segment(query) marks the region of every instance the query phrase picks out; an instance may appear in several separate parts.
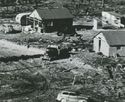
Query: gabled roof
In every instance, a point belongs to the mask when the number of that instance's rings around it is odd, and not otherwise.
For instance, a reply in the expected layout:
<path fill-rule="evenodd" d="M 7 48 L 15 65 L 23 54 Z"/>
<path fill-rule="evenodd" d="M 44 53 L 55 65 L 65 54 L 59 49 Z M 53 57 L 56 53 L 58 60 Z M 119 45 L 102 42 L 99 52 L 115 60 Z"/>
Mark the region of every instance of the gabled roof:
<path fill-rule="evenodd" d="M 110 15 L 114 15 L 116 17 L 120 17 L 118 18 L 124 17 L 125 17 L 125 16 L 124 12 L 123 14 L 112 11 L 103 11 L 101 12 L 106 12 L 110 14 Z"/>
<path fill-rule="evenodd" d="M 115 12 L 109 12 L 110 14 L 115 16 L 118 17 L 122 17 L 124 16 L 120 14 Z"/>
<path fill-rule="evenodd" d="M 103 34 L 105 37 L 107 41 L 110 46 L 120 46 L 118 45 L 123 46 L 125 45 L 125 31 L 102 31 L 99 33 L 103 33 Z"/>
<path fill-rule="evenodd" d="M 69 11 L 68 9 L 61 7 L 63 8 L 50 8 L 52 9 L 46 8 L 38 8 L 37 11 L 41 18 L 44 19 L 62 19 L 73 18 L 73 16 Z"/>

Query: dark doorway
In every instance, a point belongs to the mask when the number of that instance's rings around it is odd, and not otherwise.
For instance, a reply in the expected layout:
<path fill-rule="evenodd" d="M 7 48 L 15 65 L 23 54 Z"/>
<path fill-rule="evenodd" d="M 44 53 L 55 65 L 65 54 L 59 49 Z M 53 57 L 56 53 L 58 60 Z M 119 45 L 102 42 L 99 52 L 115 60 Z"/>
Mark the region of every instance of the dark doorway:
<path fill-rule="evenodd" d="M 125 17 L 122 17 L 121 20 L 121 22 L 124 26 L 125 24 Z"/>
<path fill-rule="evenodd" d="M 101 45 L 101 38 L 99 38 L 99 51 L 100 53 Z"/>

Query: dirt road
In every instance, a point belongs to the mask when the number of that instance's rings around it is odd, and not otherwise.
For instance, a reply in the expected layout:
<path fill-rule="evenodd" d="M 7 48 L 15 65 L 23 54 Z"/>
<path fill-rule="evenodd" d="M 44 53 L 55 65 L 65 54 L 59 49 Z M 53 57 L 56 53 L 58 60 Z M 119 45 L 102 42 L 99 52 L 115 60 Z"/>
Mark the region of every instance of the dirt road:
<path fill-rule="evenodd" d="M 0 57 L 8 57 L 17 56 L 28 55 L 32 56 L 33 55 L 43 55 L 45 53 L 45 49 L 43 48 L 44 49 L 40 48 L 41 49 L 38 48 L 28 47 L 24 45 L 19 45 L 13 42 L 12 42 L 5 40 L 0 40 L 0 50 L 1 48 L 0 53 Z"/>

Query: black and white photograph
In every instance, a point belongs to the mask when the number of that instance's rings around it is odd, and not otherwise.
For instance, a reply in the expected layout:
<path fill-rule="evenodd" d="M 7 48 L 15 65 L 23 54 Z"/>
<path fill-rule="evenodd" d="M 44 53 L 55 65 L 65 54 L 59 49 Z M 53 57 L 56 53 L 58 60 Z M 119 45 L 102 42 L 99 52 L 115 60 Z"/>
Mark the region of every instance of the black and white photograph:
<path fill-rule="evenodd" d="M 125 0 L 0 0 L 0 102 L 125 102 Z"/>

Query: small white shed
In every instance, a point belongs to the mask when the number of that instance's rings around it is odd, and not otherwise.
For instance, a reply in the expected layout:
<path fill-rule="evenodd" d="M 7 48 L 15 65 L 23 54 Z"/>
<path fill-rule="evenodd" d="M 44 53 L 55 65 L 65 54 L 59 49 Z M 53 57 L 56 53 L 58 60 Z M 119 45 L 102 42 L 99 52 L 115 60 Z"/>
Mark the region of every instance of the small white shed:
<path fill-rule="evenodd" d="M 121 14 L 114 12 L 112 12 L 102 11 L 102 23 L 103 25 L 106 24 L 114 26 L 120 28 L 120 27 L 124 27 L 125 25 L 125 16 Z"/>
<path fill-rule="evenodd" d="M 108 56 L 116 56 L 118 55 L 123 57 L 124 55 L 125 57 L 125 31 L 121 31 L 115 30 L 113 31 L 102 31 L 100 32 L 94 37 L 93 42 L 93 49 L 96 53 L 101 52 L 103 55 Z"/>

